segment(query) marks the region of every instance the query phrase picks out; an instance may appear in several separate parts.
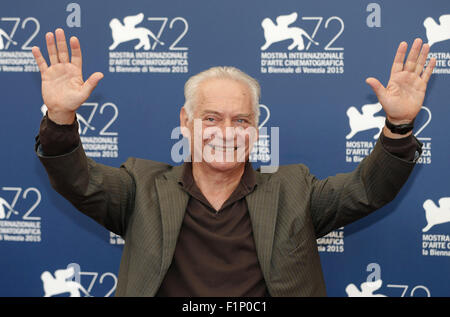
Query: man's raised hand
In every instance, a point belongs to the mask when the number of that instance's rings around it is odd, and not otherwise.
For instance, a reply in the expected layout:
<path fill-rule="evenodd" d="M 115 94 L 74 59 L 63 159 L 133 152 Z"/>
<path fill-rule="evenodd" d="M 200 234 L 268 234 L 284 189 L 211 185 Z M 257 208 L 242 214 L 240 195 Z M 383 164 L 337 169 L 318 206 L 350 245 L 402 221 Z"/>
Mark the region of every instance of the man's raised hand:
<path fill-rule="evenodd" d="M 424 99 L 428 81 L 436 64 L 436 59 L 432 58 L 425 69 L 424 68 L 427 58 L 429 50 L 429 44 L 422 45 L 422 40 L 418 38 L 413 43 L 406 61 L 404 62 L 408 44 L 405 42 L 400 43 L 392 66 L 390 78 L 387 86 L 385 87 L 376 79 L 372 77 L 366 79 L 366 83 L 371 86 L 383 108 L 389 120 L 394 124 L 402 124 L 412 122 L 420 110 Z"/>
<path fill-rule="evenodd" d="M 53 33 L 49 31 L 46 35 L 46 42 L 50 63 L 49 67 L 38 46 L 33 47 L 32 52 L 41 74 L 42 84 L 42 94 L 43 100 L 48 109 L 48 115 L 51 120 L 59 124 L 70 124 L 74 122 L 75 118 L 75 112 L 90 95 L 99 82 L 103 78 L 103 74 L 99 72 L 94 73 L 84 82 L 82 72 L 82 56 L 79 40 L 75 37 L 70 37 L 70 46 L 72 55 L 70 59 L 65 37 L 63 30 L 59 28 Z"/>

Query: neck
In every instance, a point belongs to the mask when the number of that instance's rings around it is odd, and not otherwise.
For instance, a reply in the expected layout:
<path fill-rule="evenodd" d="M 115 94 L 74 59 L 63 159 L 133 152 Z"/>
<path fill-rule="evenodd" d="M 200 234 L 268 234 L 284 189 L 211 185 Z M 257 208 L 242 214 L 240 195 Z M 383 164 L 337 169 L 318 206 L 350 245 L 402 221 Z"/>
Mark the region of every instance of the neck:
<path fill-rule="evenodd" d="M 196 183 L 199 188 L 203 193 L 207 192 L 212 194 L 215 193 L 220 193 L 225 194 L 233 192 L 239 183 L 241 179 L 245 169 L 245 163 L 241 164 L 235 168 L 225 171 L 221 171 L 213 168 L 203 163 L 199 162 L 198 163 L 192 162 L 192 171 L 193 177 Z"/>

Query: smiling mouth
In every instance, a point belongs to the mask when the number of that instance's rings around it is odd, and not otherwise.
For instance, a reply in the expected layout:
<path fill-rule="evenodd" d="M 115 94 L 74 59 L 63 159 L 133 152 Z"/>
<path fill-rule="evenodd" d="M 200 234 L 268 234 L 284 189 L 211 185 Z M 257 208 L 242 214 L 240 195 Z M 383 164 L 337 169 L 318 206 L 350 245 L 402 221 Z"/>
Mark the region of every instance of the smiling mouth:
<path fill-rule="evenodd" d="M 215 150 L 218 150 L 224 152 L 228 150 L 236 150 L 240 147 L 236 146 L 221 146 L 210 144 L 205 144 Z"/>

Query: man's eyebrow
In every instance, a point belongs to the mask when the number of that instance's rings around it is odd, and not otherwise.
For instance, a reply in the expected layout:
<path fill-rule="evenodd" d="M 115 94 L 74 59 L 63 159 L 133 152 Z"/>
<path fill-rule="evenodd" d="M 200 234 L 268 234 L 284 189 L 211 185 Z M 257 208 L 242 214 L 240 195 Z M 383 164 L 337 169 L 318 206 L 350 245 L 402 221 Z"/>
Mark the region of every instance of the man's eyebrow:
<path fill-rule="evenodd" d="M 204 110 L 199 114 L 202 116 L 206 115 L 207 114 L 213 114 L 221 116 L 223 115 L 223 113 L 213 110 Z M 249 118 L 253 117 L 253 114 L 251 113 L 242 113 L 238 114 L 232 116 L 234 117 L 240 117 Z"/>
<path fill-rule="evenodd" d="M 249 118 L 253 116 L 253 114 L 249 113 L 244 113 L 242 114 L 238 114 L 234 116 L 237 117 L 242 117 Z"/>
<path fill-rule="evenodd" d="M 205 110 L 201 112 L 201 114 L 202 116 L 206 114 L 212 114 L 221 115 L 223 114 L 217 111 L 211 110 Z"/>

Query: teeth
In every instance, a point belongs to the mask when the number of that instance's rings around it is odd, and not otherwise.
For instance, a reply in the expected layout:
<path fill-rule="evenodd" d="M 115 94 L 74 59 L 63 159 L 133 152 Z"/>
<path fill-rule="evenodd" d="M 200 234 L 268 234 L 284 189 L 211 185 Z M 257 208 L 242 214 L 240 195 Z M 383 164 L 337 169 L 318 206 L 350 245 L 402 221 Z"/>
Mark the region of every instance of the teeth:
<path fill-rule="evenodd" d="M 232 149 L 236 150 L 239 148 L 237 147 L 228 147 L 218 146 L 210 144 L 207 144 L 207 145 L 215 150 L 218 149 L 216 150 L 221 150 L 223 151 L 228 149 Z"/>

